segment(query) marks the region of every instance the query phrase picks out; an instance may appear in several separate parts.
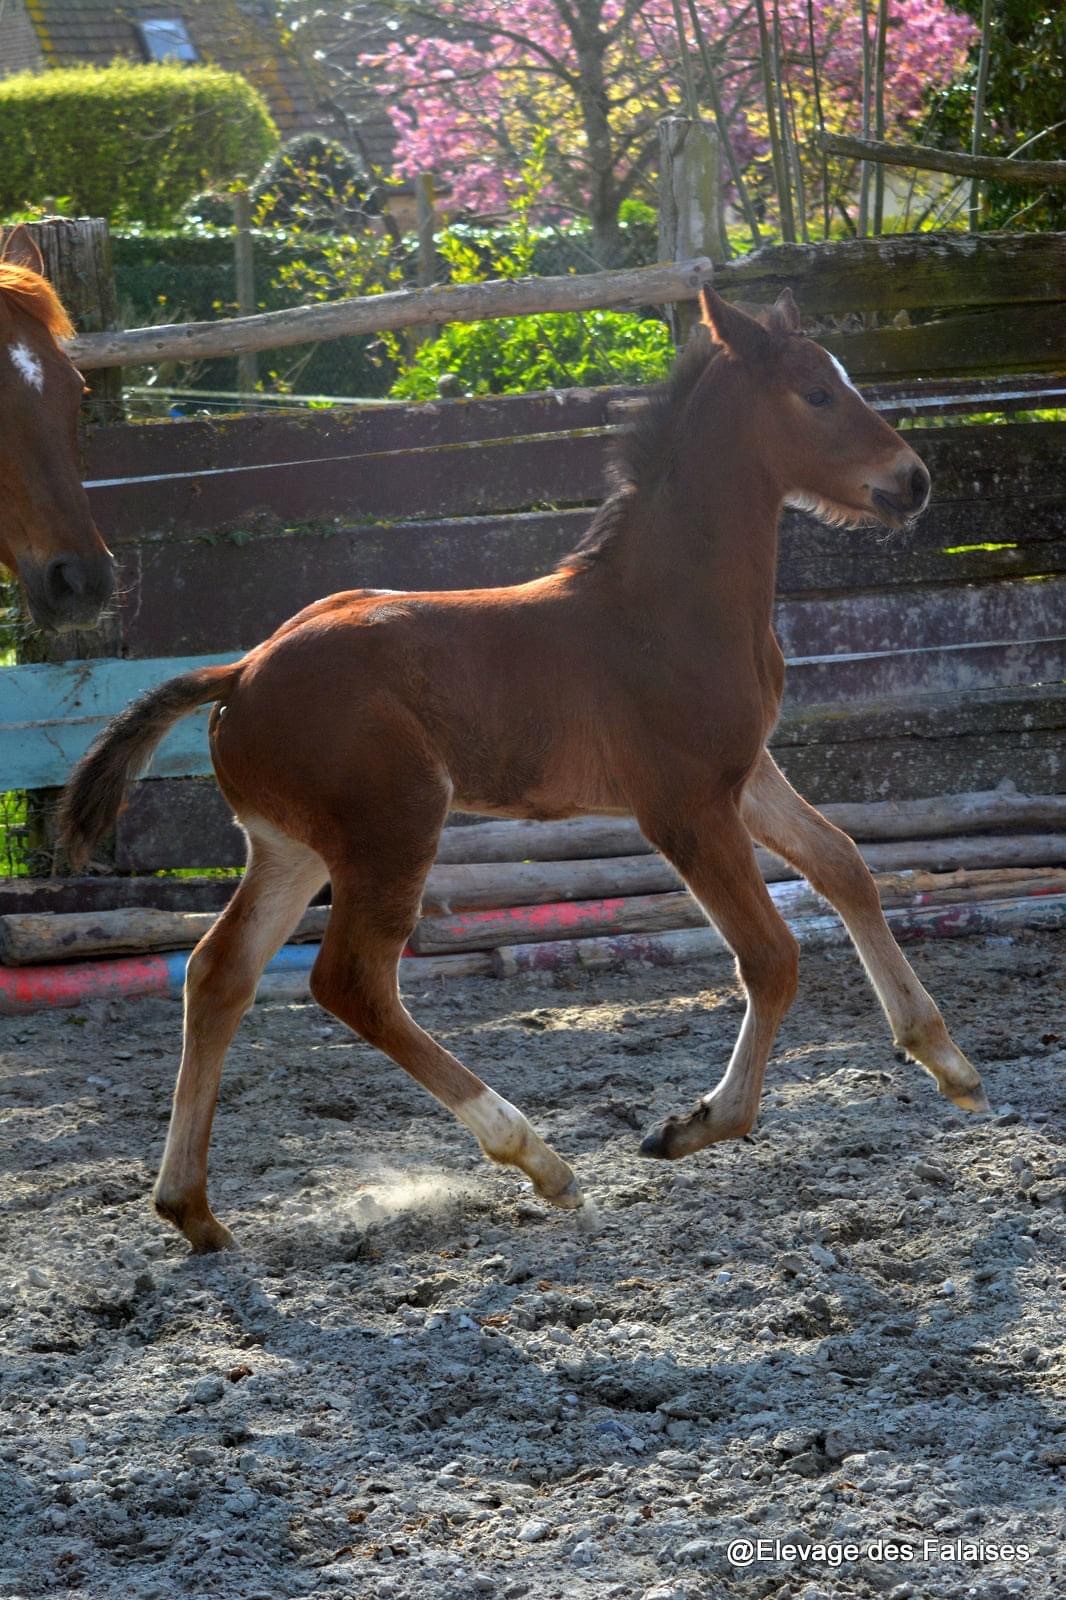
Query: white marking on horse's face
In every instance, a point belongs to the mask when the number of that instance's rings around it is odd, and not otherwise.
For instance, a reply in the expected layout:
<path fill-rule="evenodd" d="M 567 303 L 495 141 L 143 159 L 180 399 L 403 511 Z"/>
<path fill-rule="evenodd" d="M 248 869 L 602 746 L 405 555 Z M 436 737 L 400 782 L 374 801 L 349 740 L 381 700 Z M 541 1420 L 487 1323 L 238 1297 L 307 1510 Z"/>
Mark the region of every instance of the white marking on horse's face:
<path fill-rule="evenodd" d="M 850 389 L 854 392 L 858 392 L 848 373 L 838 358 L 834 355 L 827 351 L 827 354 L 842 382 Z"/>
<path fill-rule="evenodd" d="M 44 382 L 44 368 L 38 356 L 22 341 L 9 346 L 8 352 L 14 365 L 25 382 L 39 392 L 43 392 Z"/>

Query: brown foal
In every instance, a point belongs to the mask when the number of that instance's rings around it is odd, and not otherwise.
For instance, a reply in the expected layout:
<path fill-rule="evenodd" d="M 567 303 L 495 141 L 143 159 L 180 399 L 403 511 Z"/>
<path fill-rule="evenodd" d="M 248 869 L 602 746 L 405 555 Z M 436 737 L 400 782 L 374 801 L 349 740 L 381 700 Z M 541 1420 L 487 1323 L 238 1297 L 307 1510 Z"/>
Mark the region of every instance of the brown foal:
<path fill-rule="evenodd" d="M 77 423 L 85 383 L 57 342 L 74 331 L 52 287 L 42 275 L 42 257 L 26 229 L 20 225 L 6 236 L 0 256 L 0 513 L 0 565 L 19 575 L 33 619 L 49 631 L 93 625 L 114 589 L 114 563 L 93 522 L 79 473 Z"/>
<path fill-rule="evenodd" d="M 779 510 L 787 500 L 852 526 L 873 519 L 896 529 L 926 506 L 930 477 L 910 447 L 864 403 L 834 359 L 800 334 L 797 309 L 787 291 L 762 323 L 703 290 L 703 326 L 617 455 L 612 491 L 580 546 L 551 575 L 509 588 L 423 594 L 350 591 L 309 606 L 236 665 L 196 670 L 149 693 L 118 717 L 73 773 L 64 802 L 63 837 L 74 862 L 116 818 L 126 785 L 173 721 L 212 700 L 211 745 L 218 782 L 249 839 L 248 871 L 229 906 L 189 959 L 184 1049 L 155 1205 L 201 1251 L 231 1242 L 207 1204 L 207 1149 L 224 1056 L 264 967 L 328 877 L 333 910 L 310 983 L 316 1000 L 407 1070 L 474 1133 L 489 1158 L 522 1168 L 543 1198 L 566 1208 L 583 1203 L 573 1171 L 511 1106 L 415 1023 L 397 993 L 398 958 L 419 915 L 422 887 L 449 807 L 504 817 L 556 818 L 580 813 L 627 812 L 678 870 L 735 953 L 748 1008 L 724 1079 L 685 1116 L 672 1116 L 642 1142 L 645 1155 L 675 1158 L 752 1129 L 774 1034 L 797 989 L 797 947 L 756 869 L 752 837 L 792 863 L 841 913 L 899 1043 L 960 1107 L 986 1108 L 978 1074 L 951 1040 L 938 1010 L 889 934 L 874 884 L 853 843 L 796 795 L 765 749 L 780 703 L 785 665 L 771 626 Z"/>

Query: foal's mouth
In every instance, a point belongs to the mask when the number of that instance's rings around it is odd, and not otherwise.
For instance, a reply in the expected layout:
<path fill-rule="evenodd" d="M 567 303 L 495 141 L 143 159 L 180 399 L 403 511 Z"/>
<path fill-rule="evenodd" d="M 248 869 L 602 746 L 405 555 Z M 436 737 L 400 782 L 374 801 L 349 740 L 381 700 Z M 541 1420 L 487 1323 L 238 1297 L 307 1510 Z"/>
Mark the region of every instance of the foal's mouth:
<path fill-rule="evenodd" d="M 872 508 L 877 520 L 890 528 L 898 530 L 903 528 L 919 513 L 913 506 L 906 508 L 898 498 L 874 487 L 871 494 Z"/>

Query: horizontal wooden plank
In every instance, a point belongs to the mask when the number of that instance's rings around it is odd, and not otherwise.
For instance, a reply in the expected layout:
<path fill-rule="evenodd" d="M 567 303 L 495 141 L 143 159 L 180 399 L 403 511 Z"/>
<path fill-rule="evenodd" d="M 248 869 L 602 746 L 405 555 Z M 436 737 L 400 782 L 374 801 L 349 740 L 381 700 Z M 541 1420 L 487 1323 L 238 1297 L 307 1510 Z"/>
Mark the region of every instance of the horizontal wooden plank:
<path fill-rule="evenodd" d="M 859 651 L 882 652 L 968 644 L 1020 642 L 1066 636 L 1066 579 L 1049 577 L 1041 581 L 1002 581 L 990 584 L 911 589 L 904 598 L 894 592 L 780 600 L 775 610 L 775 625 L 782 648 L 789 659 L 820 657 Z"/>
<path fill-rule="evenodd" d="M 791 661 L 786 675 L 785 710 L 811 705 L 850 704 L 857 709 L 862 702 L 950 691 L 965 694 L 988 689 L 1022 688 L 1045 682 L 1066 682 L 1066 631 L 1057 638 L 1035 642 L 980 643 L 840 655 Z"/>
<path fill-rule="evenodd" d="M 988 791 L 957 792 L 920 800 L 828 805 L 822 809 L 826 817 L 855 840 L 882 843 L 999 832 L 1019 837 L 1023 830 L 1063 829 L 1062 848 L 1066 849 L 1066 795 L 1023 794 L 1010 784 Z M 440 838 L 435 871 L 445 866 L 562 863 L 603 857 L 614 859 L 650 854 L 652 848 L 631 816 L 589 815 L 553 821 L 471 820 L 475 826 L 447 827 Z"/>
<path fill-rule="evenodd" d="M 181 912 L 222 910 L 234 891 L 237 880 L 214 877 L 127 876 L 111 875 L 35 878 L 0 878 L 0 915 L 16 914 L 93 912 L 123 907 L 145 907 Z"/>
<path fill-rule="evenodd" d="M 599 387 L 514 395 L 443 400 L 414 405 L 340 406 L 323 409 L 249 413 L 108 426 L 91 431 L 85 440 L 84 475 L 91 481 L 309 460 L 333 456 L 372 454 L 603 426 L 611 400 L 638 392 L 628 388 Z"/>
<path fill-rule="evenodd" d="M 328 594 L 355 587 L 445 590 L 520 582 L 547 571 L 578 542 L 589 520 L 587 511 L 574 514 L 562 512 L 353 528 L 344 526 L 322 533 L 284 533 L 256 539 L 250 547 L 221 538 L 214 542 L 169 539 L 122 551 L 120 622 L 123 650 L 137 656 L 208 652 L 223 638 L 235 647 L 251 648 L 301 607 Z"/>
<path fill-rule="evenodd" d="M 1018 689 L 924 696 L 851 708 L 795 708 L 783 719 L 771 743 L 778 761 L 795 787 L 814 802 L 908 799 L 973 789 L 992 789 L 1009 780 L 1028 793 L 1057 793 L 1066 788 L 1066 686 L 1049 684 L 1038 691 Z"/>
<path fill-rule="evenodd" d="M 11 789 L 47 788 L 64 782 L 72 765 L 88 748 L 99 731 L 123 707 L 145 690 L 195 667 L 236 659 L 232 654 L 146 661 L 103 659 L 97 661 L 0 669 L 0 740 L 3 746 L 4 786 Z M 202 771 L 207 760 L 206 709 L 180 722 L 161 744 L 151 766 L 154 773 L 166 777 Z"/>
<path fill-rule="evenodd" d="M 244 867 L 246 860 L 246 841 L 212 778 L 203 777 L 171 780 L 151 779 L 135 784 L 130 791 L 128 804 L 119 817 L 114 836 L 113 863 L 117 872 L 153 872 L 170 868 L 199 869 Z"/>
<path fill-rule="evenodd" d="M 1061 370 L 1066 352 L 1066 304 L 1016 307 L 972 315 L 952 316 L 910 327 L 819 334 L 819 342 L 840 359 L 854 379 L 944 375 L 950 377 L 999 372 L 1056 372 Z"/>
<path fill-rule="evenodd" d="M 323 532 L 336 523 L 392 522 L 520 511 L 547 504 L 599 504 L 604 492 L 607 433 L 579 432 L 371 455 L 342 456 L 316 462 L 255 467 L 228 467 L 137 481 L 105 482 L 88 491 L 95 518 L 112 544 L 142 543 L 170 535 L 226 534 L 243 542 L 286 525 Z M 1066 497 L 1066 422 L 981 427 L 913 428 L 907 438 L 929 466 L 934 485 L 934 507 L 950 502 L 1013 501 L 1020 497 L 1048 500 Z"/>
<path fill-rule="evenodd" d="M 725 296 L 769 305 L 786 286 L 792 290 L 805 314 L 839 316 L 847 312 L 925 310 L 948 306 L 1005 305 L 1062 300 L 1066 272 L 1066 234 L 981 233 L 977 234 L 934 232 L 842 241 L 829 245 L 780 245 L 768 247 L 715 267 L 715 285 Z"/>
<path fill-rule="evenodd" d="M 270 527 L 340 517 L 350 520 L 398 520 L 524 509 L 551 503 L 580 503 L 601 499 L 604 480 L 604 439 L 599 433 L 576 433 L 443 446 L 424 450 L 338 456 L 318 461 L 217 469 L 141 479 L 98 482 L 87 489 L 94 518 L 110 542 L 138 541 L 166 530 L 203 533 L 225 530 L 247 534 L 258 520 Z"/>
<path fill-rule="evenodd" d="M 119 480 L 322 460 L 326 458 L 391 452 L 602 427 L 609 423 L 624 423 L 650 390 L 627 385 L 519 395 L 466 398 L 410 405 L 338 406 L 326 409 L 260 412 L 109 426 L 89 431 L 84 448 L 84 476 L 93 488 Z M 1063 404 L 1066 388 L 1060 378 L 1028 373 L 1020 378 L 912 379 L 863 386 L 866 399 L 890 419 Z"/>

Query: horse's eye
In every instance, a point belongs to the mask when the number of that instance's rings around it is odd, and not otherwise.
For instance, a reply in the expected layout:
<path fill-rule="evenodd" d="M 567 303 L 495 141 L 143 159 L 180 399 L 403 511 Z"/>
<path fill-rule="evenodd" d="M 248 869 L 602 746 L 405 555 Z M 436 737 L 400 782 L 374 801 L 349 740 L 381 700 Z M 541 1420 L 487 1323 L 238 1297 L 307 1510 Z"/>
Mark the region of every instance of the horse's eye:
<path fill-rule="evenodd" d="M 808 392 L 805 397 L 807 403 L 813 406 L 823 406 L 829 404 L 831 400 L 831 395 L 826 389 L 818 387 Z"/>

